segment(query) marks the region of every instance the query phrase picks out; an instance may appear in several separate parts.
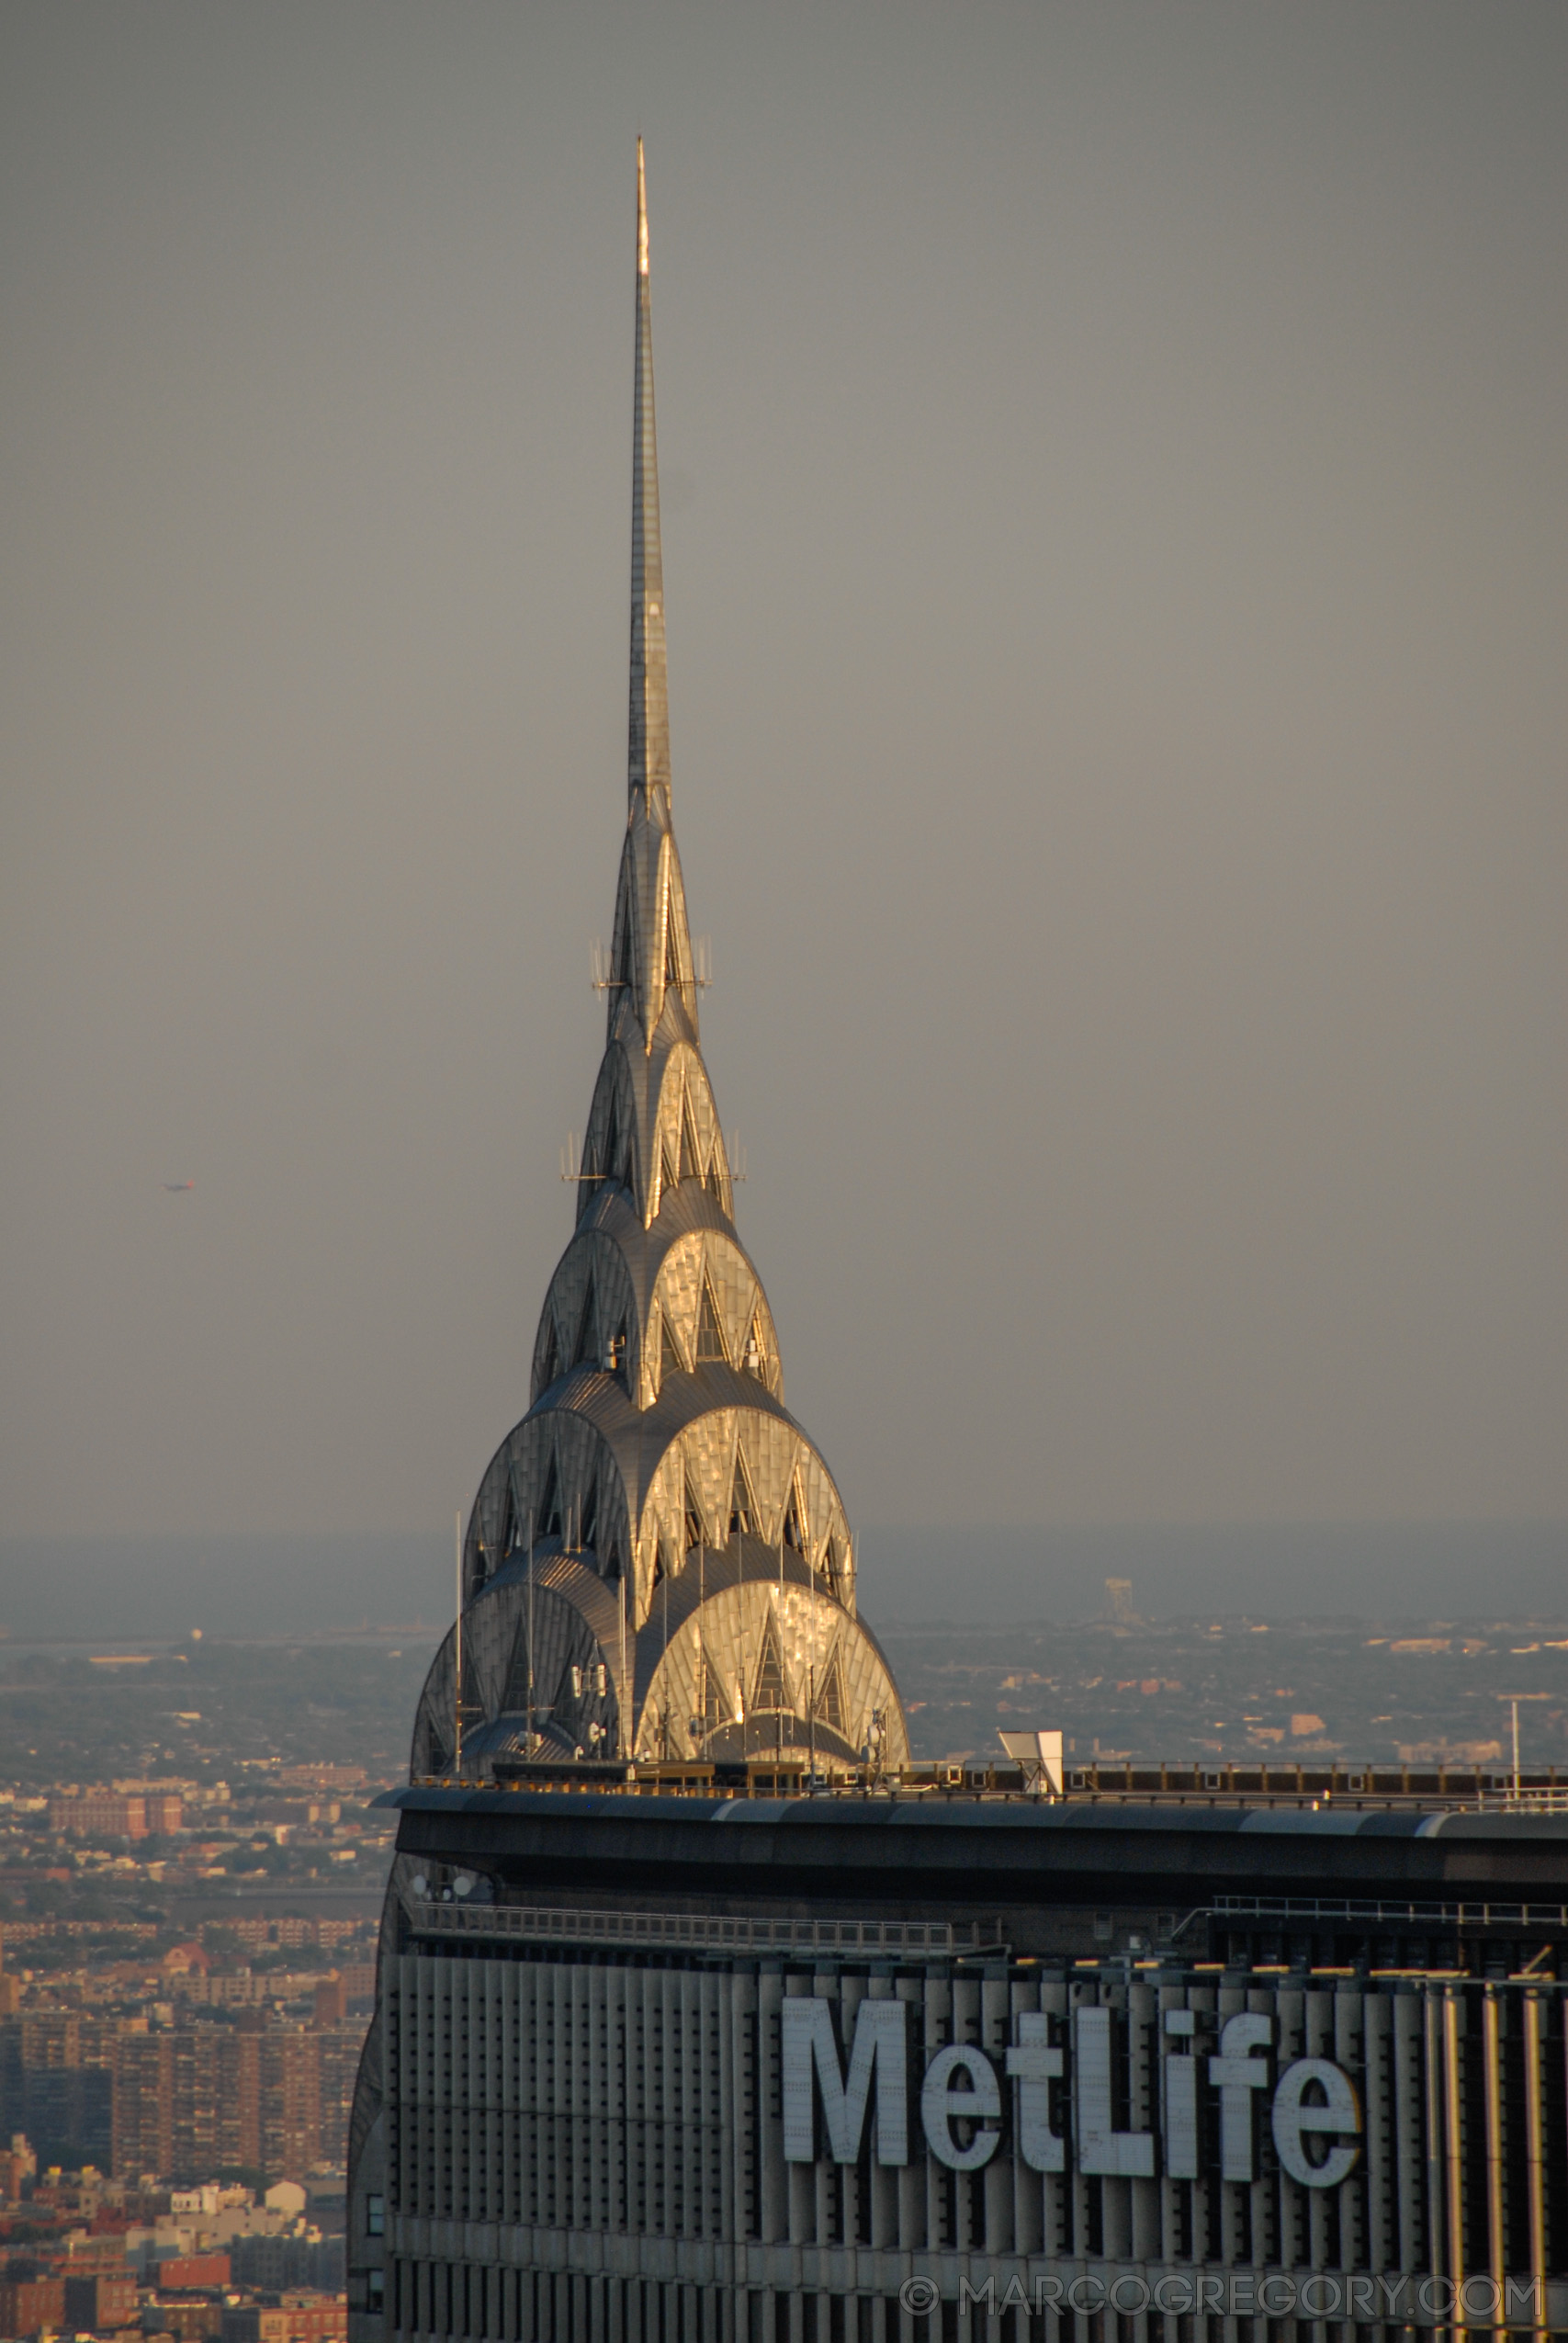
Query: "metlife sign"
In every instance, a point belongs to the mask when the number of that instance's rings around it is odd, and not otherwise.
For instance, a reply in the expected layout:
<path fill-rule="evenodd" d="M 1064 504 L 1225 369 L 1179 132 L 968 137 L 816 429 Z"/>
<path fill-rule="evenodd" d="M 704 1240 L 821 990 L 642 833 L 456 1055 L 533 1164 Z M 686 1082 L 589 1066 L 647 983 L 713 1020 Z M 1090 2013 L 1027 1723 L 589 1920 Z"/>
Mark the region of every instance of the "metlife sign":
<path fill-rule="evenodd" d="M 1205 2097 L 1213 2101 L 1219 2144 L 1214 2178 L 1241 2183 L 1258 2179 L 1260 2124 L 1266 2120 L 1281 2171 L 1303 2188 L 1325 2190 L 1346 2181 L 1359 2158 L 1364 2118 L 1354 2080 L 1325 2057 L 1296 2057 L 1277 2072 L 1270 2016 L 1241 2011 L 1222 2020 L 1207 2052 L 1200 2044 L 1196 2012 L 1166 2011 L 1158 2130 L 1117 2129 L 1115 2114 L 1116 2010 L 1080 2005 L 1066 2023 L 1041 2011 L 1018 2014 L 1014 2040 L 998 2058 L 972 2043 L 937 2048 L 918 2074 L 908 2001 L 862 2000 L 845 2057 L 826 1998 L 786 1998 L 780 2010 L 783 2122 L 786 2162 L 858 2164 L 871 2127 L 871 2155 L 881 2167 L 908 2166 L 920 2151 L 953 2172 L 975 2172 L 987 2165 L 1010 2135 L 1015 2155 L 1029 2170 L 1137 2179 L 1204 2177 Z"/>
<path fill-rule="evenodd" d="M 967 2217 L 955 2207 L 897 2290 L 903 2310 L 919 2318 L 954 2300 L 977 2317 L 1025 2306 L 1032 2314 L 1251 2317 L 1427 2327 L 1556 2327 L 1568 2306 L 1546 2263 L 1551 2071 L 1543 2000 L 1524 2008 L 1525 2103 L 1511 2107 L 1499 2097 L 1502 2005 L 1483 2003 L 1480 2043 L 1465 2033 L 1461 1998 L 1351 1998 L 1358 2063 L 1302 2051 L 1302 2009 L 1262 2008 L 1161 2007 L 1134 2027 L 1125 2008 L 1095 2003 L 1012 2011 L 1000 2036 L 931 2043 L 917 2001 L 862 1998 L 852 2010 L 824 1996 L 792 1993 L 777 2007 L 783 2161 L 788 2167 L 894 2173 L 906 2168 L 1004 2183 Z M 1487 2140 L 1516 2162 L 1520 2238 L 1539 2267 L 1458 2266 L 1450 2244 L 1428 2260 L 1442 2228 L 1473 2247 L 1484 2233 L 1460 2200 L 1471 2159 L 1462 2127 L 1468 2070 L 1488 2102 Z M 1144 2217 L 1124 2211 L 1091 2250 L 1080 2232 L 1066 2248 L 1007 2235 L 1007 2206 L 1031 2175 L 1033 2193 L 1077 2181 L 1145 2188 Z M 1151 2183 L 1188 2183 L 1192 2213 L 1177 2216 L 1179 2260 L 1171 2261 L 1170 2192 Z M 1376 2074 L 1373 2105 L 1362 2099 L 1369 2053 Z M 1225 2247 L 1223 2262 L 1205 2260 L 1203 2238 Z"/>
<path fill-rule="evenodd" d="M 933 2343 L 966 2315 L 1028 2312 L 1030 2343 L 1064 2343 L 1063 2318 L 1148 2316 L 1568 2332 L 1568 1983 L 1535 1975 L 1487 1980 L 1445 1972 L 1050 1969 L 1028 1959 L 890 1964 L 713 1958 L 449 1958 L 413 1949 L 382 1961 L 389 2295 L 405 2332 L 447 2334 L 445 2288 L 462 2243 L 499 2334 L 535 2343 L 562 2333 L 560 2306 L 506 2311 L 520 2270 L 611 2286 L 676 2283 L 766 2302 L 765 2343 L 803 2332 L 778 2323 L 795 2296 L 860 2304 L 843 2343 Z"/>

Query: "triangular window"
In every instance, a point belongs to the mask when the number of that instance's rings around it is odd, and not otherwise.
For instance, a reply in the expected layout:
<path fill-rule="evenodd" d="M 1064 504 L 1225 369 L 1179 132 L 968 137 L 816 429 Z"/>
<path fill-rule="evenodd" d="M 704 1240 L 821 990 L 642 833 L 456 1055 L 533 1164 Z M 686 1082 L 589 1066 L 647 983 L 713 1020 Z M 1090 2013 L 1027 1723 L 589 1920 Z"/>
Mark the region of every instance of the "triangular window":
<path fill-rule="evenodd" d="M 705 1641 L 701 1653 L 699 1703 L 705 1736 L 731 1721 L 734 1715 L 734 1706 L 719 1670 L 715 1665 Z"/>
<path fill-rule="evenodd" d="M 661 1387 L 665 1377 L 678 1364 L 667 1329 L 662 1309 L 656 1310 L 649 1330 L 649 1349 L 653 1369 L 655 1393 Z"/>
<path fill-rule="evenodd" d="M 753 1316 L 748 1334 L 743 1355 L 743 1370 L 761 1381 L 766 1381 L 766 1356 L 760 1313 Z"/>
<path fill-rule="evenodd" d="M 724 1203 L 723 1183 L 721 1170 L 721 1151 L 716 1143 L 704 1184 L 715 1201 L 723 1208 Z"/>
<path fill-rule="evenodd" d="M 590 1273 L 585 1291 L 573 1361 L 574 1365 L 583 1363 L 597 1364 L 594 1321 L 596 1299 L 593 1276 Z"/>
<path fill-rule="evenodd" d="M 651 1585 L 655 1590 L 661 1584 L 669 1574 L 666 1569 L 665 1550 L 662 1540 L 657 1546 L 655 1552 Z"/>
<path fill-rule="evenodd" d="M 705 1542 L 705 1527 L 702 1509 L 689 1475 L 685 1478 L 683 1509 L 684 1512 L 684 1532 L 688 1552 Z"/>
<path fill-rule="evenodd" d="M 502 1562 L 508 1557 L 516 1541 L 515 1534 L 516 1524 L 513 1485 L 509 1475 L 504 1493 L 502 1516 L 500 1534 L 495 1551 Z M 481 1539 L 479 1551 L 489 1558 L 487 1550 Z"/>
<path fill-rule="evenodd" d="M 542 1387 L 547 1387 L 556 1381 L 561 1371 L 560 1351 L 557 1328 L 552 1311 L 549 1322 L 544 1360 Z"/>
<path fill-rule="evenodd" d="M 512 1652 L 502 1708 L 506 1714 L 525 1713 L 529 1704 L 529 1664 L 526 1636 L 526 1615 L 519 1621 Z"/>
<path fill-rule="evenodd" d="M 682 1105 L 681 1137 L 681 1153 L 679 1174 L 681 1181 L 699 1179 L 701 1175 L 700 1158 L 688 1100 Z"/>
<path fill-rule="evenodd" d="M 540 1538 L 559 1537 L 563 1532 L 558 1471 L 553 1453 L 547 1466 L 544 1488 L 537 1510 L 537 1534 Z"/>
<path fill-rule="evenodd" d="M 839 1652 L 835 1650 L 818 1681 L 814 1709 L 817 1719 L 835 1731 L 844 1732 L 846 1709 Z"/>
<path fill-rule="evenodd" d="M 661 1154 L 663 1184 L 668 1187 L 679 1185 L 680 1171 L 678 1158 L 678 1144 L 673 1135 L 666 1130 L 662 1144 Z"/>
<path fill-rule="evenodd" d="M 591 1481 L 581 1505 L 577 1545 L 581 1548 L 593 1548 L 598 1521 L 598 1496 L 596 1481 Z"/>
<path fill-rule="evenodd" d="M 835 1538 L 829 1541 L 826 1556 L 826 1572 L 830 1589 L 834 1594 L 841 1600 L 842 1596 L 842 1552 L 839 1541 Z"/>
<path fill-rule="evenodd" d="M 680 974 L 673 918 L 667 912 L 666 918 L 665 937 L 664 981 L 667 987 L 678 987 L 680 983 Z"/>
<path fill-rule="evenodd" d="M 790 1707 L 784 1679 L 783 1661 L 771 1613 L 764 1621 L 761 1653 L 756 1672 L 751 1707 L 756 1710 L 782 1710 Z"/>
<path fill-rule="evenodd" d="M 755 1509 L 740 1453 L 738 1448 L 735 1462 L 728 1527 L 729 1534 L 758 1535 Z"/>
<path fill-rule="evenodd" d="M 603 1576 L 606 1580 L 618 1581 L 623 1574 L 621 1557 L 617 1540 L 612 1537 L 604 1568 Z"/>
<path fill-rule="evenodd" d="M 784 1544 L 805 1558 L 808 1551 L 804 1512 L 798 1486 L 792 1483 L 786 1509 L 783 1534 Z"/>
<path fill-rule="evenodd" d="M 705 1275 L 702 1285 L 697 1331 L 696 1354 L 698 1362 L 728 1363 L 728 1354 L 718 1314 L 708 1281 Z"/>
<path fill-rule="evenodd" d="M 552 1709 L 552 1716 L 570 1729 L 574 1726 L 577 1708 L 581 1697 L 582 1671 L 568 1662 L 563 1667 Z"/>
<path fill-rule="evenodd" d="M 617 935 L 614 971 L 614 979 L 619 985 L 628 985 L 633 981 L 634 959 L 631 913 L 628 900 Z"/>
<path fill-rule="evenodd" d="M 446 1742 L 434 1725 L 431 1724 L 427 1728 L 427 1750 L 426 1770 L 429 1775 L 439 1778 L 447 1775 L 450 1764 L 450 1750 Z"/>

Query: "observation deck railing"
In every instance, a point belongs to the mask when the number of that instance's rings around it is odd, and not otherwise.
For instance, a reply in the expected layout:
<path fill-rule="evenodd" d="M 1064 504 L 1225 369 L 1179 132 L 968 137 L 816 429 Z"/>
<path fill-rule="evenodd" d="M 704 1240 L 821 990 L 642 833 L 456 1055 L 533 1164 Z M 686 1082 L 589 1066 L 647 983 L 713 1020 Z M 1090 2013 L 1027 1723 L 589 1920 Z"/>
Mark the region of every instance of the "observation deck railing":
<path fill-rule="evenodd" d="M 840 1953 L 953 1953 L 977 1952 L 999 1941 L 996 1927 L 940 1921 L 862 1920 L 614 1911 L 407 1898 L 404 1905 L 416 1935 L 547 1942 L 608 1943 L 751 1952 L 820 1950 Z"/>

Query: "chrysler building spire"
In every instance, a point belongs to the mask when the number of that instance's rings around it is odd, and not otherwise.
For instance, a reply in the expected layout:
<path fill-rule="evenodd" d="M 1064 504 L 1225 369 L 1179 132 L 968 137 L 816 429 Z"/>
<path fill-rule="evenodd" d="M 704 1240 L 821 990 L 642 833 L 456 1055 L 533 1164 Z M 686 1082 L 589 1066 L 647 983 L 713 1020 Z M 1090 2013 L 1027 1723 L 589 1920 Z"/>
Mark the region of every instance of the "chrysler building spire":
<path fill-rule="evenodd" d="M 463 1768 L 471 1771 L 537 1752 L 728 1759 L 791 1748 L 849 1765 L 867 1748 L 897 1765 L 908 1747 L 897 1692 L 876 1643 L 857 1615 L 854 1547 L 842 1500 L 820 1452 L 785 1409 L 777 1336 L 764 1288 L 736 1229 L 731 1170 L 698 1034 L 697 990 L 671 816 L 645 170 L 637 152 L 628 793 L 608 971 L 606 1041 L 584 1133 L 573 1234 L 549 1284 L 535 1341 L 528 1407 L 486 1470 L 464 1542 Z M 420 1706 L 412 1770 L 441 1772 L 455 1760 L 456 1637 L 438 1655 Z"/>
<path fill-rule="evenodd" d="M 668 823 L 670 805 L 670 762 L 666 662 L 656 437 L 645 161 L 641 138 L 637 142 L 636 322 L 634 405 L 629 753 L 628 781 L 634 816 L 639 791 L 649 802 L 649 810 Z"/>
<path fill-rule="evenodd" d="M 671 828 L 665 625 L 659 503 L 645 163 L 638 139 L 631 549 L 632 554 L 627 825 L 615 920 L 607 1032 L 611 1046 L 637 1036 L 649 1058 L 659 1039 L 697 1041 L 697 994 L 679 861 Z M 654 1163 L 639 1115 L 641 1198 L 650 1218 Z"/>

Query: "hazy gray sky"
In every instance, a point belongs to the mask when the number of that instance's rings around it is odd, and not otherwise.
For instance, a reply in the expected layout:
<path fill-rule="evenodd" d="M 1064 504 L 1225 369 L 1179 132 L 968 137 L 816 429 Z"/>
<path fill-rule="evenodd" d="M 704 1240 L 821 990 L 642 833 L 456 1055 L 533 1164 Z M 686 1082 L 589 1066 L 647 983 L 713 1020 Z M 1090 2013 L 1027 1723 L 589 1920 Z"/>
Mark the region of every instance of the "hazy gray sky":
<path fill-rule="evenodd" d="M 695 927 L 713 937 L 703 1036 L 723 1113 L 750 1158 L 739 1216 L 781 1322 L 788 1399 L 829 1454 L 858 1521 L 1060 1522 L 1546 1518 L 1568 1515 L 1564 1007 L 1568 9 L 1550 5 L 1418 5 L 513 6 L 12 2 L 0 17 L 4 502 L 0 1528 L 15 1533 L 422 1530 L 447 1520 L 518 1413 L 544 1285 L 571 1223 L 557 1153 L 583 1120 L 602 1040 L 588 946 L 608 931 L 624 805 L 634 133 L 648 139 L 677 821 Z"/>

